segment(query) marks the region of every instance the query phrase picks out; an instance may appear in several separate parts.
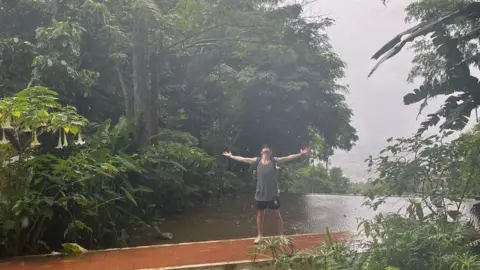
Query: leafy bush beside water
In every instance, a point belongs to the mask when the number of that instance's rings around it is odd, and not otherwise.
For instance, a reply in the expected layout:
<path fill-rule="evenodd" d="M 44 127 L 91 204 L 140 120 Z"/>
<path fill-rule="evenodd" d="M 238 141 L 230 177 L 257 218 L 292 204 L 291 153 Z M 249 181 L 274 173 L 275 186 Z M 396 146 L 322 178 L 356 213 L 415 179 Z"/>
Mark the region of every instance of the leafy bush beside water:
<path fill-rule="evenodd" d="M 480 265 L 480 259 L 474 251 L 473 245 L 480 236 L 474 228 L 456 223 L 449 223 L 440 220 L 420 221 L 416 219 L 397 215 L 386 216 L 378 215 L 375 220 L 363 224 L 369 240 L 362 240 L 360 244 L 344 243 L 338 243 L 331 240 L 324 243 L 310 251 L 301 251 L 285 252 L 280 240 L 273 241 L 264 245 L 257 252 L 269 254 L 274 254 L 275 264 L 276 269 L 307 269 L 350 270 L 391 270 L 402 269 L 427 270 L 478 269 Z"/>
<path fill-rule="evenodd" d="M 58 155 L 44 153 L 32 147 L 15 149 L 13 144 L 5 143 L 0 146 L 3 152 L 4 164 L 0 170 L 2 183 L 0 207 L 0 216 L 1 226 L 0 235 L 1 243 L 0 248 L 1 254 L 14 255 L 29 253 L 43 253 L 62 249 L 61 243 L 74 242 L 90 248 L 103 248 L 128 244 L 128 234 L 131 227 L 146 226 L 158 210 L 183 208 L 185 204 L 170 205 L 170 200 L 163 200 L 160 195 L 172 192 L 171 183 L 196 191 L 181 193 L 185 196 L 172 202 L 191 201 L 194 193 L 201 193 L 208 189 L 208 185 L 198 186 L 199 182 L 211 180 L 205 171 L 211 170 L 213 164 L 212 158 L 195 146 L 196 140 L 189 135 L 181 132 L 165 131 L 157 136 L 154 143 L 143 152 L 131 155 L 123 153 L 129 148 L 128 125 L 125 119 L 121 118 L 113 128 L 109 120 L 95 127 L 95 131 L 83 141 L 77 141 L 81 148 L 66 148 L 70 153 L 62 158 L 62 149 L 73 143 L 66 135 L 66 131 L 71 125 L 68 121 L 59 127 L 55 126 L 55 113 L 51 111 L 43 124 L 37 119 L 39 134 L 42 130 L 58 132 Z M 28 114 L 28 109 L 22 111 L 22 117 L 11 118 L 12 129 L 7 131 L 15 138 L 19 138 L 18 145 L 23 145 L 36 139 L 23 136 L 24 131 L 18 128 L 32 118 L 37 117 L 37 109 Z M 30 105 L 37 105 L 36 101 L 41 102 L 45 108 L 62 108 L 55 101 L 44 102 L 55 93 L 48 91 L 42 94 L 34 89 L 27 89 L 25 93 L 33 92 L 37 96 L 30 99 Z M 2 107 L 2 111 L 11 113 L 19 103 L 19 95 L 16 100 L 11 100 L 8 106 Z M 183 139 L 189 139 L 190 143 L 177 143 Z M 15 162 L 9 162 L 13 157 L 17 157 Z M 131 182 L 131 178 L 138 178 L 136 182 Z M 180 189 L 174 186 L 173 191 Z M 161 170 L 156 169 L 162 164 Z"/>

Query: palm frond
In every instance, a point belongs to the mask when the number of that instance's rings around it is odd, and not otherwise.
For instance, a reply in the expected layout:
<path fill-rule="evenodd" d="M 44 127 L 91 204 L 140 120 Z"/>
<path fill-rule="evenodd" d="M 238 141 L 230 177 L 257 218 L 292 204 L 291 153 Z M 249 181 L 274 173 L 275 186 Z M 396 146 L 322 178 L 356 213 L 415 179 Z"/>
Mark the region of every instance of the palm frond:
<path fill-rule="evenodd" d="M 446 25 L 453 24 L 457 18 L 461 17 L 466 18 L 476 18 L 480 17 L 480 2 L 473 2 L 462 8 L 434 20 L 423 22 L 399 34 L 386 44 L 371 57 L 376 60 L 382 57 L 372 69 L 368 75 L 369 78 L 378 68 L 382 63 L 399 53 L 407 43 L 414 41 L 418 37 L 425 36 L 434 31 L 440 25 Z M 480 28 L 477 28 L 466 34 L 464 38 L 478 35 L 480 32 Z"/>

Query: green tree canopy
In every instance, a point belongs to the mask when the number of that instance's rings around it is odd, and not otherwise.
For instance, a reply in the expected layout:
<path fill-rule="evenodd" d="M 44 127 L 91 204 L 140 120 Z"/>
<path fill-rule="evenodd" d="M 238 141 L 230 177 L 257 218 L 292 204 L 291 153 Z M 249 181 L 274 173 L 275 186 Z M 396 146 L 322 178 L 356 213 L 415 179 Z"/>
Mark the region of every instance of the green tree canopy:
<path fill-rule="evenodd" d="M 190 0 L 174 1 L 123 1 L 119 0 L 99 1 L 92 0 L 49 2 L 27 1 L 7 1 L 2 3 L 0 20 L 4 26 L 0 34 L 0 75 L 3 86 L 0 90 L 3 95 L 10 95 L 29 85 L 42 85 L 58 92 L 62 101 L 74 106 L 91 121 L 100 122 L 108 118 L 117 119 L 122 114 L 135 123 L 134 137 L 137 146 L 143 147 L 160 128 L 174 128 L 189 132 L 206 144 L 213 141 L 222 148 L 235 146 L 237 150 L 255 152 L 262 143 L 269 143 L 281 154 L 295 151 L 308 141 L 308 127 L 313 127 L 324 137 L 329 155 L 336 149 L 350 150 L 358 138 L 350 122 L 352 113 L 345 103 L 346 87 L 337 82 L 343 77 L 345 65 L 333 51 L 324 30 L 332 24 L 331 18 L 303 18 L 301 5 L 278 5 L 276 1 L 194 1 Z"/>

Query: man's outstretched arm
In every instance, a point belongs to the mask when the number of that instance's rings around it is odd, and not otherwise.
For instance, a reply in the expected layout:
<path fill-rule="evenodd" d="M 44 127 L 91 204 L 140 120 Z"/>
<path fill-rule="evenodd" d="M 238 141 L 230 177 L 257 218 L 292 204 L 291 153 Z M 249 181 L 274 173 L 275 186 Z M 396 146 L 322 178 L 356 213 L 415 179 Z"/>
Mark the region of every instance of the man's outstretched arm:
<path fill-rule="evenodd" d="M 256 162 L 256 158 L 248 158 L 239 156 L 235 156 L 230 153 L 232 152 L 224 152 L 223 155 L 237 161 L 246 163 L 250 164 L 254 164 Z"/>
<path fill-rule="evenodd" d="M 284 163 L 295 160 L 299 158 L 304 155 L 308 154 L 309 153 L 309 149 L 307 148 L 303 148 L 305 149 L 301 149 L 299 153 L 290 155 L 285 157 L 280 157 L 276 158 L 278 164 Z"/>

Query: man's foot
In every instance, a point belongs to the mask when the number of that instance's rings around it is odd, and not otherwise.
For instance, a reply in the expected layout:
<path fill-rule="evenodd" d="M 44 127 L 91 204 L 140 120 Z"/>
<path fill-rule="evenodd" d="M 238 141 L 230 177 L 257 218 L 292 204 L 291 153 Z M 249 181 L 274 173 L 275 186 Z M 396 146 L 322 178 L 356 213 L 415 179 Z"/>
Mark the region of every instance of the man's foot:
<path fill-rule="evenodd" d="M 254 244 L 259 244 L 262 240 L 262 236 L 260 235 L 256 237 L 254 241 Z"/>

